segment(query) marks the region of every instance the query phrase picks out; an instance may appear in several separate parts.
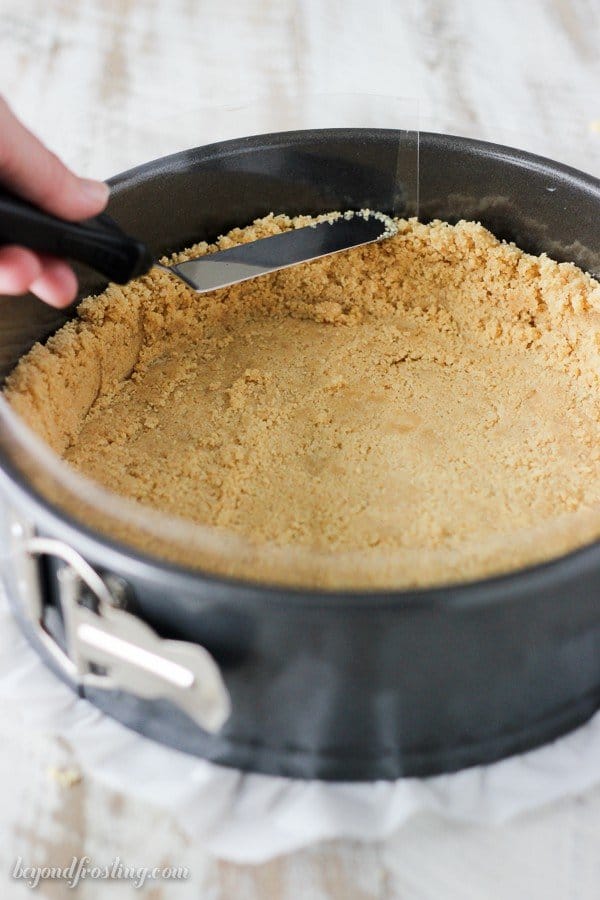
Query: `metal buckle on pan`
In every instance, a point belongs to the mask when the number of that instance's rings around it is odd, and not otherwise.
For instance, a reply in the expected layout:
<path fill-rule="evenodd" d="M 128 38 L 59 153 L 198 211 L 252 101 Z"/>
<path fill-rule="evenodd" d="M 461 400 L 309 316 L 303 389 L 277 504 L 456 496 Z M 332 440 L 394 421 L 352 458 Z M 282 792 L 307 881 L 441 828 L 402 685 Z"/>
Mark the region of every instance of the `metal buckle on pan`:
<path fill-rule="evenodd" d="M 122 690 L 144 698 L 167 698 L 177 705 L 205 730 L 213 733 L 219 731 L 231 713 L 230 697 L 217 664 L 208 651 L 200 645 L 161 638 L 144 622 L 119 607 L 119 599 L 112 592 L 107 583 L 78 552 L 60 540 L 27 535 L 21 523 L 13 521 L 11 528 L 13 559 L 18 555 L 19 587 L 21 607 L 40 642 L 69 678 L 80 685 L 109 690 Z M 64 562 L 57 575 L 58 589 L 65 629 L 67 649 L 66 655 L 43 625 L 43 605 L 38 574 L 35 570 L 35 557 L 44 555 L 56 557 Z M 96 605 L 96 610 L 82 604 L 86 592 L 92 595 Z"/>

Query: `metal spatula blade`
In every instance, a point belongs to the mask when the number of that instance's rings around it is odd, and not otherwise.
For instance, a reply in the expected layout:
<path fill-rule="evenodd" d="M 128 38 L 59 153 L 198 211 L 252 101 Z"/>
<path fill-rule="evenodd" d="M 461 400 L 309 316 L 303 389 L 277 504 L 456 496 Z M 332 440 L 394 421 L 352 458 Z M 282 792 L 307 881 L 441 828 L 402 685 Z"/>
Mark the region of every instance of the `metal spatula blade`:
<path fill-rule="evenodd" d="M 343 217 L 303 227 L 220 251 L 170 266 L 159 265 L 181 279 L 195 291 L 202 293 L 225 287 L 266 274 L 379 240 L 389 232 L 390 221 L 384 218 L 357 214 L 349 218 Z"/>

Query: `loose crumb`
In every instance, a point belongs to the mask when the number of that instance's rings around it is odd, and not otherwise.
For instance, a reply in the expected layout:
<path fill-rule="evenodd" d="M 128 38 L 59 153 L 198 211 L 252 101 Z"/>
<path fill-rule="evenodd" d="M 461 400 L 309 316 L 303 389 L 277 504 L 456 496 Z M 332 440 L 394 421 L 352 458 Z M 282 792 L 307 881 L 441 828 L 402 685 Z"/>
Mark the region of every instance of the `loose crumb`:
<path fill-rule="evenodd" d="M 67 768 L 49 767 L 48 772 L 48 776 L 62 788 L 65 789 L 71 788 L 80 783 L 83 778 L 81 771 L 75 767 Z"/>

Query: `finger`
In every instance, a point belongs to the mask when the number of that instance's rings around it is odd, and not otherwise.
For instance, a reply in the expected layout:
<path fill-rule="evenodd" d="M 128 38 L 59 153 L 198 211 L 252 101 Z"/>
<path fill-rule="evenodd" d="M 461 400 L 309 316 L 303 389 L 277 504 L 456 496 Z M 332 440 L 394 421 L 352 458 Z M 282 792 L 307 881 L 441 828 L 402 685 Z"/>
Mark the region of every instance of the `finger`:
<path fill-rule="evenodd" d="M 30 284 L 29 290 L 46 303 L 57 308 L 62 308 L 73 302 L 76 297 L 78 286 L 76 276 L 68 264 L 56 258 L 40 254 L 41 272 Z"/>
<path fill-rule="evenodd" d="M 42 262 L 36 253 L 21 247 L 9 245 L 0 248 L 0 294 L 9 295 L 18 295 L 28 292 L 30 285 L 42 274 Z"/>
<path fill-rule="evenodd" d="M 48 212 L 68 220 L 84 219 L 99 213 L 107 204 L 109 188 L 102 182 L 79 178 L 73 173 L 28 130 L 14 115 L 4 100 L 0 96 L 0 181 L 15 192 Z"/>
<path fill-rule="evenodd" d="M 65 263 L 51 256 L 37 254 L 24 248 L 16 246 L 0 247 L 0 294 L 11 295 L 23 294 L 29 291 L 35 294 L 41 299 L 53 306 L 61 308 L 69 304 L 75 299 L 77 292 L 77 280 L 71 268 Z"/>

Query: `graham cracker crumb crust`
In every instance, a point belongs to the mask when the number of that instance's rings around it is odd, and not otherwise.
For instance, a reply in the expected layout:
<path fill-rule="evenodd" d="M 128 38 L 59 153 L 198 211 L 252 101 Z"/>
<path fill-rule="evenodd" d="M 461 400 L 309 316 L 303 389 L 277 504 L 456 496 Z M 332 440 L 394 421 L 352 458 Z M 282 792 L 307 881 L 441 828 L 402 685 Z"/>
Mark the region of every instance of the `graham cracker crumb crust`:
<path fill-rule="evenodd" d="M 397 233 L 388 239 L 201 296 L 159 269 L 124 287 L 114 286 L 80 304 L 77 318 L 24 357 L 8 380 L 5 396 L 25 421 L 71 465 L 116 493 L 170 514 L 247 539 L 256 552 L 229 559 L 183 547 L 165 549 L 165 555 L 181 563 L 246 578 L 333 587 L 409 587 L 483 577 L 561 554 L 600 534 L 600 284 L 574 266 L 531 255 L 498 240 L 480 224 L 396 220 Z M 271 215 L 221 237 L 213 246 L 201 243 L 171 258 L 176 262 L 311 223 L 311 218 Z M 304 550 L 304 565 L 275 563 L 266 546 Z M 144 533 L 129 529 L 122 539 L 145 547 Z M 155 542 L 149 552 L 162 554 Z"/>

